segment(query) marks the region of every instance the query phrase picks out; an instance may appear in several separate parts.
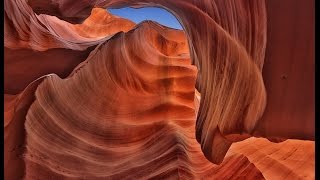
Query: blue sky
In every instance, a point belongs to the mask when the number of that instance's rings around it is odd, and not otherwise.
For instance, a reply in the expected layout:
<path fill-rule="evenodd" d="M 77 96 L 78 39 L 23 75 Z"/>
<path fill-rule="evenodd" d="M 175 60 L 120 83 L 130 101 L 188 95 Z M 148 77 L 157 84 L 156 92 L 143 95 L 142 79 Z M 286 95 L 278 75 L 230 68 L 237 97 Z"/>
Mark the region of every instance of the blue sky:
<path fill-rule="evenodd" d="M 149 7 L 136 9 L 134 8 L 124 7 L 126 8 L 114 9 L 108 9 L 109 12 L 115 15 L 128 19 L 138 24 L 140 22 L 144 20 L 152 20 L 157 22 L 163 25 L 177 29 L 182 29 L 182 27 L 176 18 L 171 13 L 166 10 L 161 8 Z"/>

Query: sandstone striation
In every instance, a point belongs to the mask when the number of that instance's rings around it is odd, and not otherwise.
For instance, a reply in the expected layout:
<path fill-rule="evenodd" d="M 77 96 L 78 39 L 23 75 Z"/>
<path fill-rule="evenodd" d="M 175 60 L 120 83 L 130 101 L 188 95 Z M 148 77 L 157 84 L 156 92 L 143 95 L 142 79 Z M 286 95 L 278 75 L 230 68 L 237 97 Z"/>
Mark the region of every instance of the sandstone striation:
<path fill-rule="evenodd" d="M 314 63 L 313 0 L 302 4 L 300 0 L 236 1 L 223 0 L 199 1 L 139 0 L 135 1 L 115 0 L 74 1 L 70 0 L 31 0 L 25 1 L 5 0 L 5 61 L 5 122 L 5 179 L 153 179 L 201 179 L 205 178 L 232 179 L 314 179 L 314 141 L 314 105 Z M 145 21 L 136 25 L 131 21 L 109 14 L 104 8 L 125 6 L 139 7 L 154 6 L 165 8 L 174 14 L 183 25 L 185 32 L 169 28 L 151 21 Z"/>
<path fill-rule="evenodd" d="M 46 0 L 47 4 L 40 3 L 36 0 L 30 0 L 28 3 L 36 13 L 43 13 L 53 15 L 70 22 L 82 22 L 88 14 L 88 9 L 94 7 L 117 7 L 130 6 L 134 7 L 153 6 L 164 7 L 173 13 L 182 24 L 187 35 L 192 63 L 196 65 L 199 70 L 198 78 L 196 87 L 202 94 L 206 94 L 202 101 L 197 120 L 199 132 L 202 128 L 203 123 L 215 124 L 219 121 L 219 131 L 215 128 L 208 127 L 208 132 L 221 132 L 226 135 L 235 134 L 239 139 L 243 139 L 240 134 L 248 134 L 258 136 L 278 138 L 314 139 L 314 120 L 313 116 L 314 112 L 314 80 L 313 57 L 314 25 L 313 21 L 314 17 L 314 1 L 308 1 L 305 5 L 301 0 L 287 1 L 280 2 L 275 0 L 261 1 L 199 1 L 195 2 L 191 0 L 174 2 L 163 0 L 116 1 L 100 0 L 75 5 L 69 0 L 60 1 Z M 222 84 L 240 82 L 249 82 L 255 78 L 261 79 L 244 85 L 248 90 L 241 90 L 241 97 L 231 98 L 230 102 L 246 97 L 252 97 L 241 102 L 239 109 L 235 111 L 239 128 L 224 126 L 229 123 L 219 117 L 215 118 L 215 106 L 207 106 L 213 101 L 218 102 L 216 97 L 222 97 L 226 100 L 238 86 L 228 92 Z M 293 128 L 287 128 L 287 124 L 293 119 L 277 112 L 281 108 L 283 114 L 294 114 L 293 110 L 300 106 L 304 108 L 294 118 Z M 293 86 L 287 96 L 288 100 L 281 105 L 275 100 L 280 98 L 285 88 Z M 218 68 L 224 64 L 239 67 L 238 71 Z M 241 80 L 237 73 L 247 72 L 256 74 L 248 77 L 243 76 L 245 80 Z M 198 138 L 208 152 L 207 155 L 213 149 L 206 146 L 199 133 Z M 274 122 L 280 120 L 282 125 L 267 132 L 266 129 L 272 129 Z M 215 82 L 213 75 L 220 72 L 224 78 L 219 78 Z M 300 66 L 293 66 L 295 71 L 287 68 L 291 64 L 296 64 L 299 60 Z M 265 60 L 267 66 L 263 72 L 263 81 L 261 72 Z M 265 95 L 264 80 L 267 84 L 268 97 Z M 291 77 L 289 82 L 281 82 L 287 77 Z M 242 116 L 244 109 L 248 109 L 248 114 Z M 212 91 L 221 86 L 223 91 Z M 295 58 L 290 58 L 292 51 L 296 54 Z M 273 72 L 273 67 L 277 67 L 276 76 Z M 268 112 L 263 114 L 264 108 L 264 103 Z M 245 119 L 240 117 L 248 117 L 247 126 Z M 300 44 L 304 44 L 303 48 L 297 48 Z M 250 113 L 251 108 L 258 110 Z M 266 98 L 270 99 L 270 103 L 266 103 Z M 286 47 L 284 51 L 279 50 L 283 47 Z M 237 61 L 227 59 L 242 59 Z M 227 140 L 222 140 L 229 146 Z M 300 59 L 307 58 L 307 62 Z M 228 63 L 234 61 L 239 64 Z M 250 89 L 255 92 L 250 94 Z M 300 83 L 294 83 L 296 79 Z M 292 77 L 291 73 L 297 74 Z M 298 77 L 299 73 L 304 75 Z M 225 100 L 223 105 L 229 101 Z M 218 86 L 212 83 L 217 82 Z M 300 87 L 299 84 L 306 84 Z M 242 65 L 247 63 L 252 65 Z M 307 127 L 302 129 L 297 127 Z M 299 120 L 303 117 L 304 121 Z M 207 143 L 211 144 L 209 139 Z M 202 28 L 198 28 L 200 24 Z M 300 43 L 293 42 L 295 40 Z"/>

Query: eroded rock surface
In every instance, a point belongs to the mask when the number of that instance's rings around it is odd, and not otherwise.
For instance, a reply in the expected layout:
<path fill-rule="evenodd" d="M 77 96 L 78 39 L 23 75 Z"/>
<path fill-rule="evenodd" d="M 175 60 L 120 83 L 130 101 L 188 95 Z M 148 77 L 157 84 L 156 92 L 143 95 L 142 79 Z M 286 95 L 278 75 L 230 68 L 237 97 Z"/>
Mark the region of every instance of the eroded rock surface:
<path fill-rule="evenodd" d="M 272 44 L 281 42 L 285 46 L 292 47 L 290 40 L 301 34 L 301 28 L 307 26 L 309 32 L 314 25 L 302 18 L 314 18 L 312 11 L 313 1 L 299 6 L 300 1 L 233 1 L 220 0 L 210 1 L 173 1 L 161 0 L 117 1 L 97 1 L 43 0 L 15 1 L 5 1 L 5 177 L 9 179 L 46 179 L 50 177 L 56 179 L 109 179 L 150 178 L 197 179 L 202 178 L 243 179 L 314 179 L 314 142 L 288 139 L 314 140 L 313 117 L 314 112 L 313 72 L 313 58 L 307 55 L 312 51 L 313 32 L 307 33 L 305 45 L 311 48 L 310 52 L 305 48 L 297 48 L 294 53 L 301 58 L 289 58 L 290 48 L 280 52 Z M 147 20 L 137 25 L 128 20 L 113 16 L 103 9 L 98 8 L 131 6 L 140 7 L 147 5 L 165 7 L 173 13 L 183 25 L 185 32 L 168 28 Z M 280 114 L 278 99 L 280 95 L 287 92 L 286 101 L 282 101 Z M 297 30 L 284 36 L 279 36 L 294 26 Z M 291 21 L 291 12 L 297 12 L 297 20 Z M 297 81 L 304 81 L 305 86 L 297 89 Z M 292 115 L 292 111 L 301 106 L 299 112 Z M 280 22 L 287 22 L 288 26 L 282 27 Z M 280 81 L 276 78 L 284 71 Z M 281 37 L 287 37 L 287 41 L 282 41 Z M 293 123 L 291 128 L 286 127 L 289 123 Z M 303 93 L 309 94 L 301 99 Z M 297 41 L 303 41 L 300 35 Z M 268 140 L 251 136 L 268 138 Z M 284 6 L 289 10 L 283 11 Z M 306 155 L 301 157 L 303 151 Z"/>

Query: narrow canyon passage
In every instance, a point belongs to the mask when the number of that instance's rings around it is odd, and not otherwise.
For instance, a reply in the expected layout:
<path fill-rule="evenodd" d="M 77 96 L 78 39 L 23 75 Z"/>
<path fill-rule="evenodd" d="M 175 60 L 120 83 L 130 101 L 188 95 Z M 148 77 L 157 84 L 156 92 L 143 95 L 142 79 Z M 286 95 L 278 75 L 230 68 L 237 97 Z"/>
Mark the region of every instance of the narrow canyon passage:
<path fill-rule="evenodd" d="M 184 1 L 149 0 L 129 1 L 94 1 L 77 3 L 67 0 L 42 3 L 34 0 L 24 1 L 5 1 L 5 123 L 5 177 L 9 179 L 158 179 L 240 179 L 314 179 L 314 92 L 313 87 L 314 71 L 313 42 L 314 36 L 312 18 L 313 1 L 303 4 L 299 0 L 278 2 L 274 1 Z M 113 15 L 104 8 L 118 8 L 127 6 L 136 7 L 151 6 L 162 7 L 171 12 L 182 23 L 184 31 L 170 28 L 153 21 L 145 21 L 138 23 Z M 302 27 L 307 27 L 308 34 L 301 33 Z M 287 22 L 286 26 L 279 30 L 281 22 Z M 296 20 L 292 21 L 292 12 L 296 12 Z M 303 82 L 301 87 L 297 82 Z"/>

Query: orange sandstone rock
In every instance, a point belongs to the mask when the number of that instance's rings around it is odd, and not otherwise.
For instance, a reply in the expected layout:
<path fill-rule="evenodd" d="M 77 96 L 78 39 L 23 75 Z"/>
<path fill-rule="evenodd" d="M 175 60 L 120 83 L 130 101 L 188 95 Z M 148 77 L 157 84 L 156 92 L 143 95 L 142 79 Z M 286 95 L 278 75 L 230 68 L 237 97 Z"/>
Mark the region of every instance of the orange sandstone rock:
<path fill-rule="evenodd" d="M 116 0 L 89 1 L 51 0 L 6 1 L 5 6 L 5 143 L 5 176 L 9 179 L 25 178 L 30 179 L 80 179 L 165 178 L 184 179 L 188 178 L 257 179 L 314 179 L 314 142 L 290 139 L 314 140 L 314 99 L 313 38 L 313 0 L 301 5 L 299 0 L 287 1 L 230 1 L 226 0 L 198 1 L 140 0 L 136 1 Z M 131 6 L 140 7 L 149 5 L 163 7 L 172 12 L 184 26 L 185 32 L 171 29 L 149 21 L 136 25 L 128 20 L 113 16 L 103 9 L 98 8 Z M 271 140 L 253 138 L 252 136 L 263 137 Z"/>

